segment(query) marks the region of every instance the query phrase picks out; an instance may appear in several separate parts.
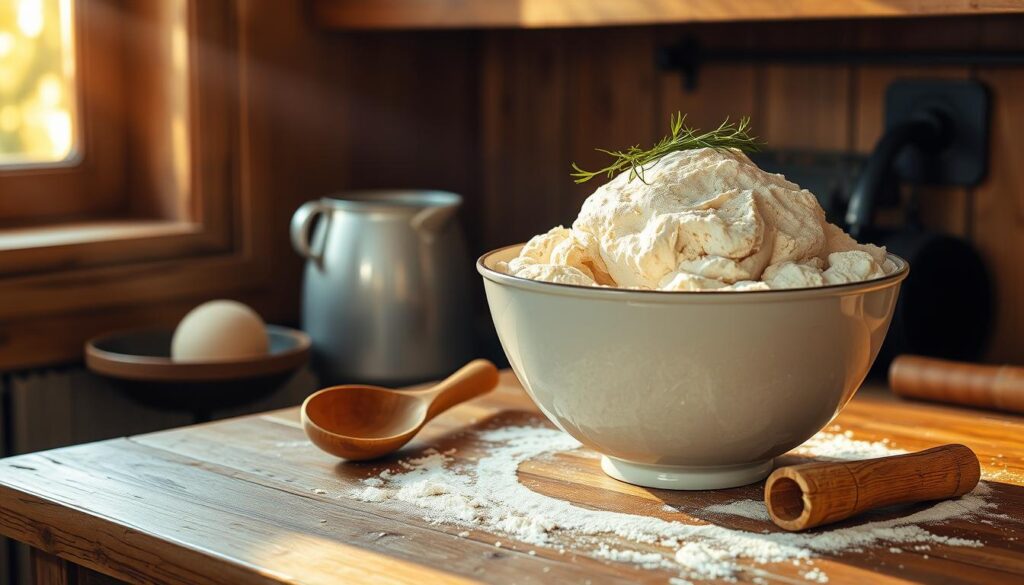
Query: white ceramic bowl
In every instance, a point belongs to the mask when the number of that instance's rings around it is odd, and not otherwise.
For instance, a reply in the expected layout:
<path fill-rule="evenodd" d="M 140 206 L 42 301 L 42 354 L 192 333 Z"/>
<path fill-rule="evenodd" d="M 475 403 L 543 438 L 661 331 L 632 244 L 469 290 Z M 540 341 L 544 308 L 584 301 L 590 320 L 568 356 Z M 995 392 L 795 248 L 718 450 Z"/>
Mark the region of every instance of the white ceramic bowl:
<path fill-rule="evenodd" d="M 493 320 L 511 366 L 539 408 L 557 426 L 603 456 L 602 467 L 612 477 L 643 486 L 674 489 L 715 489 L 754 483 L 771 472 L 773 458 L 797 446 L 828 424 L 861 385 L 883 342 L 908 265 L 902 258 L 889 255 L 899 270 L 882 278 L 858 283 L 803 289 L 739 292 L 682 292 L 636 291 L 555 284 L 514 277 L 495 271 L 495 263 L 516 257 L 522 244 L 486 253 L 478 262 Z"/>

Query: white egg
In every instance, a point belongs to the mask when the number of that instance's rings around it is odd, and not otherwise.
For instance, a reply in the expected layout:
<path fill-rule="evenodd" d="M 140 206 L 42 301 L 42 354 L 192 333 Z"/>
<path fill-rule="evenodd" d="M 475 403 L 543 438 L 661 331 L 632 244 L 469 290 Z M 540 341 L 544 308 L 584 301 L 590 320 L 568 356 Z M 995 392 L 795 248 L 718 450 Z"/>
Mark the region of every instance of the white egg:
<path fill-rule="evenodd" d="M 263 320 L 254 310 L 244 304 L 229 300 L 214 300 L 202 304 L 191 310 L 181 321 L 175 331 L 171 346 L 171 357 L 176 362 L 204 362 L 227 361 L 266 355 L 269 350 L 269 341 Z"/>

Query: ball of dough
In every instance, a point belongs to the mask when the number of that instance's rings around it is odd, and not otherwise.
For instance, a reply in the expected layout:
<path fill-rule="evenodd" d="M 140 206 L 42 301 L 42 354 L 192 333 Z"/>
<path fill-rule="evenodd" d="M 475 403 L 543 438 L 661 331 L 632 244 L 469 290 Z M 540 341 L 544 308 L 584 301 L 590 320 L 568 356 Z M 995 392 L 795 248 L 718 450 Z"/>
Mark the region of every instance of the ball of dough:
<path fill-rule="evenodd" d="M 269 342 L 264 322 L 256 312 L 244 304 L 229 300 L 214 300 L 202 304 L 191 310 L 181 321 L 175 331 L 171 346 L 171 358 L 177 362 L 202 362 L 229 361 L 266 355 L 269 350 Z"/>

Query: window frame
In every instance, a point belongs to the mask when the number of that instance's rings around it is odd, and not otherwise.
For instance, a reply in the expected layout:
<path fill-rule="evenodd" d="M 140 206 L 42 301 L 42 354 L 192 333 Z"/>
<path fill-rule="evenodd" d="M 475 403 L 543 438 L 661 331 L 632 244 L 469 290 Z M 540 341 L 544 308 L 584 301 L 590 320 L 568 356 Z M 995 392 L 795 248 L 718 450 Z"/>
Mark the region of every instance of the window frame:
<path fill-rule="evenodd" d="M 123 201 L 125 190 L 123 185 L 125 149 L 125 131 L 123 120 L 115 113 L 123 109 L 123 73 L 122 62 L 124 50 L 121 34 L 99 34 L 110 10 L 109 0 L 73 0 L 73 34 L 76 80 L 75 119 L 77 152 L 66 161 L 0 166 L 0 226 L 37 224 L 63 217 L 79 217 L 116 211 Z"/>
<path fill-rule="evenodd" d="M 225 2 L 174 1 L 186 10 L 188 33 L 188 70 L 174 78 L 159 72 L 168 66 L 169 56 L 129 38 L 124 22 L 145 22 L 142 38 L 150 27 L 166 25 L 157 13 L 173 3 L 132 0 L 116 3 L 112 0 L 75 0 L 79 44 L 81 153 L 76 164 L 65 166 L 20 167 L 0 171 L 0 193 L 17 193 L 16 209 L 12 209 L 11 198 L 0 195 L 0 277 L 45 274 L 62 268 L 96 266 L 223 252 L 232 247 L 232 170 L 237 166 L 228 147 L 235 131 L 226 117 L 237 94 L 232 75 L 213 51 L 231 51 L 235 35 L 225 27 Z M 128 106 L 120 86 L 128 72 L 128 52 L 143 53 L 145 57 L 134 59 L 151 71 L 132 76 L 148 81 L 140 97 L 153 97 L 163 84 L 186 83 L 189 88 L 188 134 L 190 175 L 187 186 L 170 185 L 166 179 L 166 133 L 157 128 L 166 112 L 158 107 Z M 201 79 L 220 79 L 224 82 L 214 87 L 197 83 Z M 118 29 L 116 34 L 98 35 L 102 27 Z M 27 249 L 28 242 L 47 251 Z M 106 225 L 112 228 L 105 233 L 95 228 Z"/>
<path fill-rule="evenodd" d="M 246 42 L 240 28 L 241 0 L 178 0 L 186 4 L 189 27 L 189 74 L 191 178 L 187 192 L 155 188 L 147 192 L 131 192 L 130 197 L 142 197 L 149 209 L 115 207 L 116 213 L 80 215 L 62 223 L 0 230 L 0 371 L 80 359 L 83 340 L 102 332 L 122 328 L 172 324 L 199 300 L 221 296 L 246 300 L 259 305 L 260 299 L 275 294 L 270 265 L 271 248 L 269 201 L 254 198 L 245 177 L 250 172 L 245 60 Z M 77 0 L 79 7 L 93 3 L 109 8 L 133 9 L 149 0 Z M 52 242 L 33 246 L 34 239 Z M 114 223 L 120 228 L 102 229 Z"/>

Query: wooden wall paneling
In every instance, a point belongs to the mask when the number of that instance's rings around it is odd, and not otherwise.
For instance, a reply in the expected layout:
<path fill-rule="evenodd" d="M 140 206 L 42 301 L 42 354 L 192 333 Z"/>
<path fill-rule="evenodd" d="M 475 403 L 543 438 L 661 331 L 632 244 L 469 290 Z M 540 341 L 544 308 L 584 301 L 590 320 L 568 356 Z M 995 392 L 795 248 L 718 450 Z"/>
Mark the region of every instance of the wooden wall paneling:
<path fill-rule="evenodd" d="M 72 564 L 56 556 L 38 549 L 31 549 L 32 578 L 35 585 L 76 585 L 74 577 Z"/>
<path fill-rule="evenodd" d="M 348 53 L 343 62 L 347 70 L 336 71 L 334 83 L 347 83 L 345 111 L 348 133 L 353 142 L 347 163 L 352 186 L 357 188 L 386 186 L 423 187 L 426 181 L 440 187 L 465 188 L 474 184 L 471 152 L 477 92 L 474 34 L 464 32 L 417 32 L 403 33 L 352 35 L 346 37 Z"/>
<path fill-rule="evenodd" d="M 7 457 L 12 454 L 10 442 L 11 437 L 10 433 L 11 429 L 10 423 L 11 423 L 9 407 L 10 401 L 10 393 L 8 381 L 8 377 L 0 375 L 0 458 Z"/>
<path fill-rule="evenodd" d="M 53 370 L 11 377 L 10 385 L 11 454 L 18 454 L 72 444 L 73 436 L 72 400 L 69 386 L 63 373 Z"/>
<path fill-rule="evenodd" d="M 739 64 L 713 64 L 700 68 L 697 88 L 690 90 L 684 89 L 680 74 L 673 72 L 659 74 L 657 127 L 658 137 L 668 131 L 669 117 L 677 112 L 687 114 L 687 124 L 698 129 L 710 129 L 716 127 L 728 116 L 732 121 L 748 115 L 752 120 L 752 130 L 755 135 L 761 135 L 764 125 L 758 113 L 758 78 L 755 66 Z"/>
<path fill-rule="evenodd" d="M 774 149 L 802 149 L 848 151 L 852 136 L 850 124 L 852 92 L 850 67 L 842 64 L 828 65 L 771 64 L 759 67 L 761 104 L 758 110 L 758 134 Z M 845 23 L 823 22 L 813 23 L 790 23 L 756 29 L 756 41 L 759 45 L 780 49 L 813 51 L 820 48 L 837 49 L 850 48 L 855 42 L 854 30 Z"/>
<path fill-rule="evenodd" d="M 133 79 L 127 84 L 125 116 L 130 120 L 126 165 L 129 193 L 148 193 L 147 197 L 131 196 L 126 203 L 136 215 L 184 221 L 194 220 L 190 213 L 191 169 L 188 144 L 192 137 L 189 127 L 189 80 L 187 44 L 179 42 L 188 26 L 188 3 L 180 0 L 155 3 L 133 1 L 129 12 L 131 25 L 126 27 L 128 41 L 125 53 Z"/>
<path fill-rule="evenodd" d="M 10 432 L 11 442 L 9 446 L 11 454 L 18 454 L 71 444 L 73 440 L 73 405 L 68 385 L 63 380 L 63 374 L 54 371 L 19 377 L 13 376 L 9 377 Z M 15 583 L 28 583 L 35 567 L 29 548 L 16 542 L 13 551 L 13 566 Z"/>
<path fill-rule="evenodd" d="M 57 370 L 44 370 L 11 376 L 11 391 L 13 443 L 12 452 L 18 454 L 137 433 L 191 424 L 191 416 L 180 413 L 169 413 L 141 406 L 121 394 L 106 381 L 78 368 Z"/>
<path fill-rule="evenodd" d="M 482 145 L 483 201 L 481 222 L 483 247 L 487 249 L 522 241 L 553 226 L 574 219 L 563 216 L 564 208 L 561 202 L 569 190 L 566 109 L 568 54 L 568 43 L 575 41 L 575 36 L 562 31 L 496 31 L 483 38 L 483 57 L 480 93 Z"/>
<path fill-rule="evenodd" d="M 976 77 L 989 86 L 993 100 L 989 171 L 987 180 L 973 190 L 972 236 L 975 244 L 983 255 L 995 280 L 997 311 L 994 335 L 988 356 L 989 361 L 1024 364 L 1024 264 L 1020 257 L 1024 247 L 1024 139 L 1021 132 L 1024 125 L 1024 68 L 1005 68 L 987 67 L 976 70 Z M 981 39 L 984 47 L 1024 49 L 1024 18 L 1007 17 L 1003 19 L 988 19 L 983 23 Z"/>
<path fill-rule="evenodd" d="M 187 425 L 193 422 L 192 416 L 186 413 L 162 410 L 141 405 L 122 393 L 109 381 L 80 368 L 69 368 L 58 370 L 44 370 L 11 376 L 12 402 L 11 430 L 13 435 L 12 455 Z M 216 418 L 246 414 L 297 405 L 319 386 L 316 376 L 307 368 L 303 368 L 272 394 L 253 403 L 215 413 Z"/>
<path fill-rule="evenodd" d="M 684 88 L 682 75 L 677 71 L 659 71 L 656 92 L 656 134 L 659 138 L 667 131 L 669 117 L 679 111 L 687 115 L 687 123 L 694 128 L 707 129 L 715 127 L 727 117 L 735 120 L 743 116 L 751 116 L 753 133 L 760 134 L 763 128 L 762 119 L 758 110 L 761 104 L 758 98 L 761 92 L 756 66 L 748 64 L 720 64 L 713 63 L 700 66 L 697 75 L 697 86 L 691 90 Z M 658 46 L 670 46 L 685 37 L 693 37 L 703 46 L 711 47 L 752 48 L 755 43 L 754 26 L 746 24 L 708 25 L 690 29 L 667 28 L 658 30 Z"/>
<path fill-rule="evenodd" d="M 268 3 L 257 0 L 239 0 L 240 42 L 247 57 L 242 91 L 248 96 L 249 115 L 243 130 L 243 146 L 248 156 L 243 157 L 243 188 L 252 191 L 253 199 L 268 204 L 271 229 L 265 234 L 267 255 L 265 262 L 274 275 L 276 285 L 268 293 L 266 316 L 289 324 L 298 321 L 302 261 L 291 247 L 288 230 L 291 214 L 303 203 L 344 187 L 348 169 L 344 161 L 357 144 L 346 137 L 345 88 L 336 83 L 333 71 L 348 49 L 340 35 L 316 34 L 304 14 L 301 0 Z"/>
<path fill-rule="evenodd" d="M 763 104 L 760 109 L 759 136 L 767 142 L 772 149 L 803 149 L 844 151 L 849 148 L 851 140 L 849 113 L 850 109 L 850 67 L 842 66 L 767 65 L 762 70 L 764 92 L 761 97 Z"/>
<path fill-rule="evenodd" d="M 14 548 L 14 542 L 4 537 L 0 537 L 0 579 L 4 582 L 15 582 L 12 551 Z"/>
<path fill-rule="evenodd" d="M 561 160 L 552 161 L 555 168 L 563 171 L 562 176 L 555 178 L 569 187 L 566 196 L 562 198 L 559 215 L 567 227 L 575 218 L 584 200 L 598 187 L 608 180 L 604 175 L 578 185 L 569 177 L 571 161 L 588 170 L 603 168 L 611 161 L 609 156 L 593 149 L 621 150 L 636 144 L 646 147 L 667 132 L 668 119 L 658 120 L 655 110 L 657 80 L 654 63 L 655 32 L 650 28 L 634 29 L 603 29 L 569 32 L 567 67 L 568 89 L 565 97 L 568 141 L 565 157 Z"/>
<path fill-rule="evenodd" d="M 464 31 L 341 35 L 346 48 L 331 73 L 333 83 L 344 89 L 344 107 L 334 112 L 344 120 L 345 136 L 338 139 L 350 141 L 348 156 L 341 163 L 347 167 L 345 189 L 382 188 L 443 189 L 462 194 L 469 209 L 465 217 L 475 210 L 479 180 L 477 107 L 479 66 L 476 34 Z M 480 240 L 477 225 L 467 222 L 473 244 Z"/>

